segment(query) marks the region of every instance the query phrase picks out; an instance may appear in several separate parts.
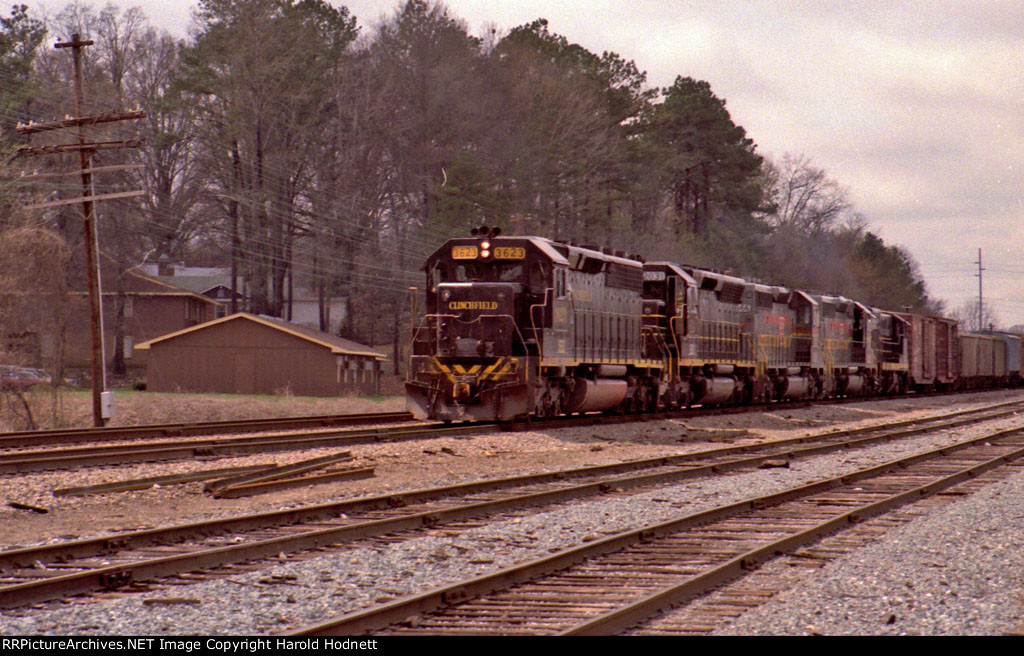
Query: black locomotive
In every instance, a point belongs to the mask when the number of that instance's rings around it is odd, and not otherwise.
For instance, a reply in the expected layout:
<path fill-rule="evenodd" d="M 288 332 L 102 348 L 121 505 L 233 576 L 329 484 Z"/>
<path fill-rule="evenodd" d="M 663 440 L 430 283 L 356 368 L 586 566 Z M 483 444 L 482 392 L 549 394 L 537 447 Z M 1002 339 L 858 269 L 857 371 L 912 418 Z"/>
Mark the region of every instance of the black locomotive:
<path fill-rule="evenodd" d="M 847 298 L 759 284 L 709 270 L 668 262 L 644 262 L 639 256 L 536 237 L 500 236 L 500 230 L 482 227 L 470 237 L 451 239 L 426 259 L 426 313 L 414 332 L 407 387 L 407 405 L 417 418 L 495 420 L 599 411 L 643 412 L 672 407 L 899 392 L 913 387 L 998 384 L 1020 376 L 1020 338 L 1016 336 L 958 336 L 955 321 L 884 311 Z M 971 376 L 960 377 L 963 344 L 972 348 Z"/>

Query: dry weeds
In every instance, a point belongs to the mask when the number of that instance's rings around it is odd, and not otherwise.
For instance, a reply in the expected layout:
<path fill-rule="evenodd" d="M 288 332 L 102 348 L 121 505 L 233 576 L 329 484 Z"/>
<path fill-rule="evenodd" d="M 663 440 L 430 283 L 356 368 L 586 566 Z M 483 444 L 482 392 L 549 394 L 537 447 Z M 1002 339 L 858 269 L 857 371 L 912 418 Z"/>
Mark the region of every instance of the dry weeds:
<path fill-rule="evenodd" d="M 119 390 L 115 392 L 115 416 L 107 425 L 116 426 L 143 424 L 241 419 L 254 418 L 399 411 L 404 409 L 404 399 L 400 397 L 351 397 L 329 398 L 282 396 L 253 396 L 218 394 L 156 393 L 151 392 Z M 92 426 L 92 398 L 90 390 L 60 389 L 55 418 L 50 388 L 39 387 L 25 395 L 38 429 Z M 19 399 L 5 397 L 0 404 L 0 432 L 27 429 L 26 415 Z"/>

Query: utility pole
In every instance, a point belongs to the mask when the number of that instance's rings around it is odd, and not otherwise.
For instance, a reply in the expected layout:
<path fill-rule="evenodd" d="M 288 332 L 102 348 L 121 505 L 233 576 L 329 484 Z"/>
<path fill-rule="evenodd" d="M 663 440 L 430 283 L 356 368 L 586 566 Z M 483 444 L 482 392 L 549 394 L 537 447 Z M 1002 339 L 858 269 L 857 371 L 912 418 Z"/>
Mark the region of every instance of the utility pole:
<path fill-rule="evenodd" d="M 84 98 L 82 63 L 82 48 L 94 44 L 91 40 L 83 41 L 76 32 L 68 42 L 54 44 L 57 49 L 71 48 L 73 57 L 76 117 L 53 122 L 20 124 L 16 128 L 18 132 L 28 135 L 36 133 L 77 127 L 77 143 L 35 148 L 23 147 L 16 151 L 15 156 L 47 154 L 79 151 L 81 170 L 58 175 L 81 175 L 81 197 L 29 205 L 24 209 L 37 209 L 81 203 L 84 220 L 83 228 L 90 313 L 90 334 L 92 358 L 93 426 L 102 427 L 112 414 L 112 397 L 106 396 L 105 363 L 103 336 L 102 295 L 97 231 L 95 221 L 94 202 L 98 201 L 139 196 L 145 194 L 142 190 L 100 195 L 95 195 L 92 177 L 93 173 L 141 167 L 136 165 L 116 166 L 92 168 L 92 158 L 94 151 L 115 148 L 139 147 L 139 140 L 89 143 L 87 139 L 87 126 L 145 117 L 145 113 L 139 110 L 106 115 L 83 116 Z M 39 175 L 25 178 L 39 179 Z M 104 407 L 105 397 L 109 403 Z"/>
<path fill-rule="evenodd" d="M 977 277 L 979 278 L 978 289 L 978 306 L 979 310 L 978 323 L 978 331 L 984 330 L 983 315 L 983 296 L 982 273 L 984 270 L 982 267 L 982 251 L 979 246 L 978 253 L 978 260 L 976 263 L 978 266 L 978 270 Z"/>

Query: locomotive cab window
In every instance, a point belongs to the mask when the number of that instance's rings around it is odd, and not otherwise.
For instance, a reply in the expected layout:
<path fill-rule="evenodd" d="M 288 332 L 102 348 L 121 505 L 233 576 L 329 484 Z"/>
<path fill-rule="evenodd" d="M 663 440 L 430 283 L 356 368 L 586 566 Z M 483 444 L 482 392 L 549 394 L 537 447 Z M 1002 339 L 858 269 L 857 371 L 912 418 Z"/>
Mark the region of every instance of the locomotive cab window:
<path fill-rule="evenodd" d="M 543 293 L 548 285 L 548 269 L 544 262 L 540 261 L 534 261 L 530 266 L 529 286 L 534 293 Z"/>
<path fill-rule="evenodd" d="M 523 266 L 520 264 L 506 264 L 502 265 L 496 265 L 498 272 L 498 281 L 503 282 L 517 282 L 521 280 L 523 276 Z"/>
<path fill-rule="evenodd" d="M 564 269 L 557 269 L 555 275 L 555 296 L 562 299 L 566 294 L 566 273 Z"/>
<path fill-rule="evenodd" d="M 439 284 L 447 279 L 447 267 L 445 263 L 441 262 L 435 264 L 431 272 L 431 284 L 430 291 L 436 293 Z"/>
<path fill-rule="evenodd" d="M 442 282 L 452 283 L 479 282 L 526 282 L 526 268 L 524 263 L 495 262 L 475 262 L 439 263 L 434 267 L 432 275 L 432 291 L 436 291 L 436 285 Z"/>
<path fill-rule="evenodd" d="M 643 294 L 645 298 L 654 298 L 661 299 L 665 297 L 666 293 L 666 281 L 657 281 L 647 280 L 643 282 Z"/>
<path fill-rule="evenodd" d="M 481 279 L 479 268 L 475 263 L 460 263 L 455 266 L 455 282 L 465 282 L 476 281 Z"/>

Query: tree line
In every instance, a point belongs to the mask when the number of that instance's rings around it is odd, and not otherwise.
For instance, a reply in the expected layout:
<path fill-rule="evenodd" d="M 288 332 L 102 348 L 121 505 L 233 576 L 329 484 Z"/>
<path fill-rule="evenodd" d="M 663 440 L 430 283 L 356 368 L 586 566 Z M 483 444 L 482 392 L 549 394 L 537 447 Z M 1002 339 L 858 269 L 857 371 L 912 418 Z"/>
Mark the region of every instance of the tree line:
<path fill-rule="evenodd" d="M 421 262 L 443 240 L 481 224 L 500 225 L 506 234 L 532 234 L 604 246 L 726 271 L 766 282 L 839 293 L 885 308 L 939 311 L 907 250 L 883 242 L 851 204 L 847 190 L 805 156 L 763 154 L 706 81 L 680 74 L 669 88 L 652 88 L 634 62 L 612 51 L 598 55 L 556 33 L 545 19 L 476 36 L 439 1 L 405 0 L 371 30 L 344 6 L 320 0 L 197 0 L 189 38 L 177 39 L 150 26 L 142 11 L 74 2 L 46 21 L 16 4 L 0 25 L 0 228 L 13 242 L 40 241 L 1 259 L 0 286 L 28 285 L 9 263 L 31 253 L 66 259 L 81 239 L 78 206 L 25 212 L 25 202 L 76 196 L 81 190 L 74 182 L 18 183 L 29 163 L 12 155 L 28 141 L 14 130 L 17 123 L 63 116 L 74 106 L 70 56 L 51 47 L 76 32 L 96 43 L 85 50 L 86 114 L 143 108 L 146 119 L 91 131 L 92 139 L 142 139 L 142 148 L 102 151 L 96 165 L 139 164 L 143 167 L 100 176 L 95 193 L 143 189 L 141 198 L 104 203 L 100 210 L 100 244 L 121 270 L 162 256 L 203 266 L 228 266 L 249 284 L 243 310 L 288 318 L 297 285 L 315 290 L 321 301 L 320 328 L 328 326 L 329 298 L 343 297 L 347 306 L 340 334 L 368 344 L 398 343 L 409 322 L 409 287 L 422 286 Z M 31 158 L 36 170 L 74 170 L 72 155 Z"/>

